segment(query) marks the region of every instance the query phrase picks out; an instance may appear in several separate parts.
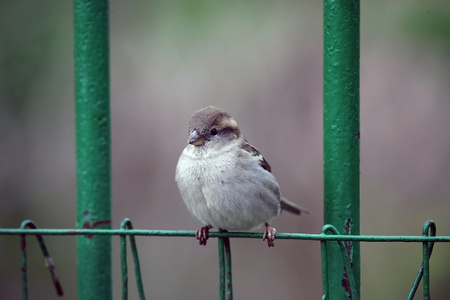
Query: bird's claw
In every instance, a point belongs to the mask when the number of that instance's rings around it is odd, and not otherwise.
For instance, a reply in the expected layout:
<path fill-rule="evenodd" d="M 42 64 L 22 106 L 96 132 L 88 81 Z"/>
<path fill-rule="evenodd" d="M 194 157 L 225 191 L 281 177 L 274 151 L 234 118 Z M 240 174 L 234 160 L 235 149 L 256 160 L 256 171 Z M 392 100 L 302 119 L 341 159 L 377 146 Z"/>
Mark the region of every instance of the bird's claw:
<path fill-rule="evenodd" d="M 209 225 L 197 229 L 196 232 L 196 239 L 199 240 L 199 244 L 205 246 L 209 237 L 208 235 L 209 233 L 209 229 L 213 227 Z"/>
<path fill-rule="evenodd" d="M 263 241 L 265 241 L 267 239 L 268 246 L 270 247 L 274 247 L 274 242 L 276 233 L 276 229 L 273 227 L 271 227 L 268 223 L 265 223 L 266 228 L 263 234 Z"/>

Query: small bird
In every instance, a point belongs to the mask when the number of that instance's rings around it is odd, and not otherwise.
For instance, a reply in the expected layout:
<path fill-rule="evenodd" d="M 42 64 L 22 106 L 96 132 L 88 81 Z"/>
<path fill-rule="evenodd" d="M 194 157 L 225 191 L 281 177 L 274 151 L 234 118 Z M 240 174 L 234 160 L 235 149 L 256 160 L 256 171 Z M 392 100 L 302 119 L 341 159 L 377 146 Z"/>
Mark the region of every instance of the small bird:
<path fill-rule="evenodd" d="M 247 140 L 243 136 L 235 120 L 226 112 L 214 106 L 208 106 L 195 112 L 189 122 L 189 137 L 186 146 L 180 156 L 177 164 L 175 178 L 182 198 L 188 210 L 203 226 L 195 232 L 200 245 L 206 245 L 209 231 L 213 227 L 222 230 L 253 230 L 265 225 L 263 236 L 263 241 L 267 240 L 269 247 L 273 247 L 276 229 L 270 226 L 269 222 L 278 216 L 281 210 L 285 210 L 297 215 L 309 212 L 281 196 L 279 186 L 271 171 L 271 167 L 257 149 Z"/>

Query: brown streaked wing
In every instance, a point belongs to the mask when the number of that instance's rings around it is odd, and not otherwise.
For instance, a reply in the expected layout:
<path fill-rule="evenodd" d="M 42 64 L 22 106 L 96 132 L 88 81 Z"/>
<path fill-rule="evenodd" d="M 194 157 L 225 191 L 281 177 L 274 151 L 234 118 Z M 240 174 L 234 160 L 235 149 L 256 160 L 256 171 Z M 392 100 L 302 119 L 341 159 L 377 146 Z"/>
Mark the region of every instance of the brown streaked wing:
<path fill-rule="evenodd" d="M 243 146 L 243 149 L 250 153 L 254 156 L 259 156 L 260 160 L 260 163 L 261 167 L 270 172 L 271 172 L 271 167 L 269 164 L 257 149 L 246 139 L 245 140 L 244 138 L 245 142 Z"/>

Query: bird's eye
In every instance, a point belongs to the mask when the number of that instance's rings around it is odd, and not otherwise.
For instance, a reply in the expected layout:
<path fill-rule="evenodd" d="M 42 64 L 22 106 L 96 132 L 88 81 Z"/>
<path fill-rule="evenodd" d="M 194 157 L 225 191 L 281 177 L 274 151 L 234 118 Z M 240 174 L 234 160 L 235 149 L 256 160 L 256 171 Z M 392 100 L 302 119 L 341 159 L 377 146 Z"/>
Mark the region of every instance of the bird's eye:
<path fill-rule="evenodd" d="M 217 135 L 218 131 L 216 128 L 212 128 L 210 131 L 210 134 L 214 136 L 215 135 Z"/>

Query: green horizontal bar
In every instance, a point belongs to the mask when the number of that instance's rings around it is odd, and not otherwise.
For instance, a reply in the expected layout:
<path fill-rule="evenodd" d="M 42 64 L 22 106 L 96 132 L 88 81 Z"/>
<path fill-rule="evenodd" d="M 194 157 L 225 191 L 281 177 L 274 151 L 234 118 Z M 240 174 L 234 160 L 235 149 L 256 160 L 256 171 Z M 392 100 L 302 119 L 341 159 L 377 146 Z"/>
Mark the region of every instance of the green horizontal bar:
<path fill-rule="evenodd" d="M 111 236 L 115 235 L 122 236 L 126 235 L 141 236 L 179 237 L 195 237 L 195 231 L 173 230 L 143 230 L 135 229 L 131 230 L 109 229 L 0 229 L 0 235 L 64 235 L 104 235 Z M 276 233 L 276 239 L 314 240 L 339 241 L 337 240 L 346 241 L 377 242 L 450 242 L 450 236 L 385 236 L 363 235 L 338 235 L 316 234 L 294 233 Z M 262 239 L 262 233 L 238 232 L 230 232 L 224 233 L 214 232 L 210 232 L 208 237 L 215 238 L 219 237 L 242 238 L 247 238 Z"/>

